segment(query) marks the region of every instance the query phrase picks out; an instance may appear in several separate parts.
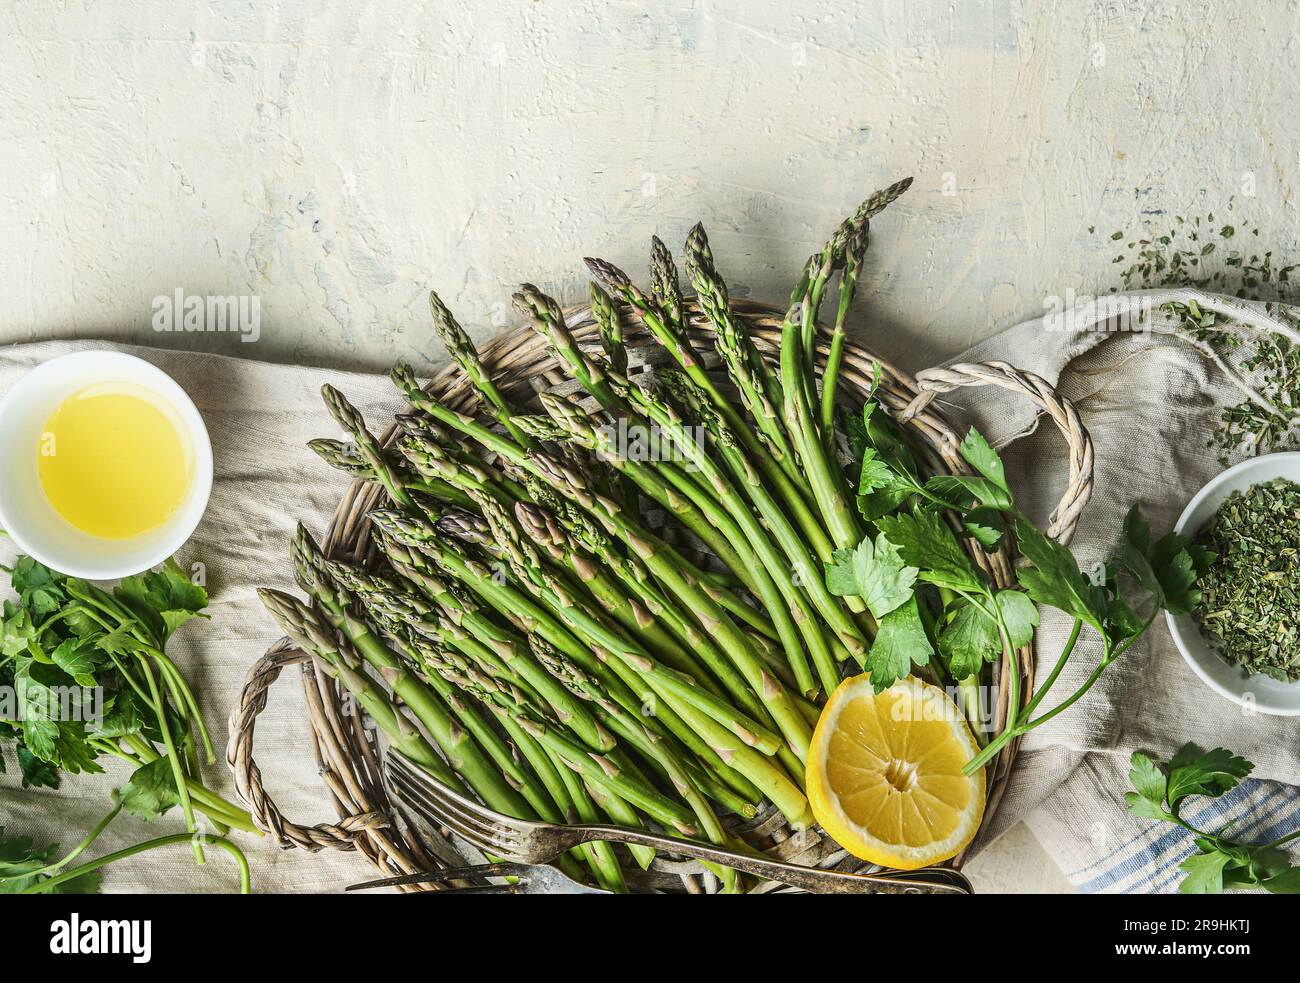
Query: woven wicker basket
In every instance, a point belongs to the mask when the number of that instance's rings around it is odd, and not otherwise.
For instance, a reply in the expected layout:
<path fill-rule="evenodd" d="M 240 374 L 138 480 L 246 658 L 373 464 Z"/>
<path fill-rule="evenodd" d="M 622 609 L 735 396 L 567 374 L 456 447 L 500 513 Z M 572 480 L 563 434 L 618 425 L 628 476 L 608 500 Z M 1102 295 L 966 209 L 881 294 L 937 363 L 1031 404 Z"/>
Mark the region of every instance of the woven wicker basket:
<path fill-rule="evenodd" d="M 358 850 L 386 877 L 466 862 L 456 846 L 442 837 L 418 834 L 414 825 L 393 807 L 380 780 L 380 747 L 358 714 L 345 712 L 344 694 L 328 675 L 316 671 L 309 657 L 282 639 L 250 669 L 239 705 L 231 718 L 228 757 L 239 791 L 258 825 L 284 848 Z M 859 346 L 848 344 L 839 378 L 839 398 L 848 406 L 862 405 L 879 365 L 881 375 L 875 398 L 906 428 L 922 465 L 929 473 L 971 473 L 957 449 L 965 428 L 955 428 L 931 405 L 938 395 L 960 388 L 993 385 L 1021 394 L 1051 418 L 1069 444 L 1069 471 L 1066 491 L 1051 519 L 1047 533 L 1063 543 L 1069 539 L 1092 490 L 1093 443 L 1072 405 L 1043 379 L 999 362 L 955 365 L 910 376 Z M 255 725 L 273 683 L 287 666 L 298 666 L 309 709 L 311 745 L 338 820 L 309 826 L 286 819 L 267 792 L 253 753 Z M 568 381 L 539 335 L 524 328 L 500 336 L 482 348 L 481 357 L 506 395 L 531 410 L 537 392 Z M 769 810 L 735 830 L 756 846 L 781 859 L 810 865 L 851 867 L 858 863 L 816 829 L 792 835 L 779 811 Z M 374 484 L 358 480 L 349 487 L 331 522 L 322 547 L 330 557 L 367 564 L 377 562 L 366 512 L 377 506 L 383 490 Z M 775 362 L 784 311 L 752 302 L 732 301 L 736 313 L 745 318 L 764 357 Z M 472 411 L 477 397 L 455 364 L 436 374 L 426 389 L 454 410 Z M 1017 666 L 1000 665 L 994 728 L 1000 730 L 1006 721 L 1010 671 L 1021 673 L 1020 692 L 1027 701 L 1032 689 L 1033 653 L 1028 647 L 1018 653 Z M 654 887 L 702 892 L 714 886 L 698 866 L 660 860 Z M 990 555 L 969 539 L 965 544 L 978 564 L 1002 587 L 1013 585 L 1013 557 L 1006 547 Z M 629 311 L 625 313 L 633 373 L 663 355 Z M 985 823 L 993 816 L 1007 783 L 1017 744 L 1012 742 L 991 767 Z M 588 307 L 566 310 L 567 323 L 581 344 L 596 346 L 599 334 Z M 712 353 L 711 326 L 692 302 L 687 311 L 699 353 Z M 722 368 L 706 359 L 706 366 L 725 384 Z M 382 436 L 385 445 L 395 436 L 395 425 Z M 950 862 L 959 867 L 965 855 Z"/>

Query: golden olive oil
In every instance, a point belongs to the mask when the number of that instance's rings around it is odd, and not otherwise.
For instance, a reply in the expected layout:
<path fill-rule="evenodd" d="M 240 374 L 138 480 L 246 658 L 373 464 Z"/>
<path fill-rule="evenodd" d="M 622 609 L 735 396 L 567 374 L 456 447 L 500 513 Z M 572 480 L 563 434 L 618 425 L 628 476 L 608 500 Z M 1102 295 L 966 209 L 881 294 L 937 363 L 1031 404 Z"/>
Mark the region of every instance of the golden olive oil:
<path fill-rule="evenodd" d="M 58 407 L 47 420 L 37 451 L 40 482 L 50 503 L 63 519 L 86 534 L 108 539 L 129 539 L 167 523 L 183 502 L 193 481 L 194 453 L 177 411 L 150 390 L 127 382 L 98 383 L 78 391 Z"/>

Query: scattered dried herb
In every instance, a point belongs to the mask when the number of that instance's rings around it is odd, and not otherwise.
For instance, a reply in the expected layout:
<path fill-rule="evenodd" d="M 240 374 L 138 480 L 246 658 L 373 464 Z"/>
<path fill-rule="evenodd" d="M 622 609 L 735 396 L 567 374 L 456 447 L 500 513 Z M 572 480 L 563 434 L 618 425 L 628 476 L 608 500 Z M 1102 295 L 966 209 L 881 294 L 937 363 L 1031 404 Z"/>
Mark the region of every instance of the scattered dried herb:
<path fill-rule="evenodd" d="M 1135 259 L 1120 275 L 1120 289 L 1190 288 L 1264 302 L 1275 316 L 1277 304 L 1290 305 L 1300 301 L 1292 277 L 1300 264 L 1276 265 L 1272 251 L 1233 247 L 1240 239 L 1235 225 L 1216 222 L 1213 212 L 1203 217 L 1177 217 L 1166 233 L 1147 231 L 1129 238 L 1125 247 Z M 1253 331 L 1248 338 L 1233 330 L 1231 323 L 1193 305 L 1167 304 L 1164 311 L 1177 317 L 1189 337 L 1214 349 L 1245 378 L 1258 397 L 1224 409 L 1220 428 L 1207 445 L 1221 451 L 1221 462 L 1227 466 L 1233 456 L 1248 457 L 1300 444 L 1300 348 L 1279 336 L 1266 337 Z M 1239 236 L 1259 237 L 1259 228 L 1242 229 Z M 1126 238 L 1121 232 L 1115 232 L 1112 241 Z M 1234 210 L 1231 198 L 1226 210 Z"/>
<path fill-rule="evenodd" d="M 1300 485 L 1281 478 L 1231 495 L 1195 542 L 1216 555 L 1198 581 L 1202 597 L 1193 612 L 1204 632 L 1217 643 L 1221 656 L 1252 674 L 1263 674 L 1281 681 L 1300 681 Z"/>

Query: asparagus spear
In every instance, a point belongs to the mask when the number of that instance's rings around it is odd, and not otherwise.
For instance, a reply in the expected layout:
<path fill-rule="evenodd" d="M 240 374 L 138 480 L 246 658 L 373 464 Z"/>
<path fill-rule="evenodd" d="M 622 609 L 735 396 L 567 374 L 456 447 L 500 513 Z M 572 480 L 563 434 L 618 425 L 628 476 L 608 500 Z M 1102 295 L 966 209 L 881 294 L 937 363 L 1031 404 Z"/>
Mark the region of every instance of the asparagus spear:
<path fill-rule="evenodd" d="M 524 730 L 553 752 L 585 779 L 632 804 L 656 821 L 674 828 L 684 836 L 693 836 L 697 832 L 693 816 L 686 808 L 616 765 L 607 754 L 594 752 L 577 743 L 530 705 L 522 694 L 469 667 L 462 672 L 444 662 L 440 668 L 459 688 L 485 702 L 494 702 L 508 712 Z"/>
<path fill-rule="evenodd" d="M 538 815 L 490 762 L 472 735 L 453 719 L 450 709 L 435 691 L 408 671 L 400 658 L 361 620 L 352 613 L 350 599 L 332 578 L 330 565 L 321 555 L 304 527 L 300 526 L 295 545 L 304 574 L 300 579 L 321 605 L 327 619 L 348 638 L 362 656 L 382 677 L 398 699 L 408 707 L 435 740 L 454 769 L 465 778 L 487 804 L 509 814 L 526 818 Z"/>
<path fill-rule="evenodd" d="M 623 454 L 607 432 L 596 426 L 577 403 L 544 392 L 540 400 L 559 430 L 632 479 L 653 498 L 678 506 L 670 510 L 679 515 L 689 509 L 716 533 L 725 539 L 730 553 L 736 555 L 748 573 L 748 578 L 777 634 L 795 660 L 801 652 L 800 629 L 808 645 L 818 645 L 815 622 L 803 620 L 798 629 L 795 622 L 811 612 L 804 610 L 791 582 L 789 566 L 764 549 L 771 543 L 758 528 L 746 503 L 715 496 L 695 481 L 676 483 L 680 496 L 664 486 L 660 474 L 671 474 L 666 467 L 653 468 Z M 680 427 L 671 431 L 649 410 L 645 410 L 659 431 L 674 437 L 670 444 L 675 454 L 683 451 L 675 446 L 683 440 Z M 691 448 L 686 448 L 688 463 L 707 479 L 712 475 L 689 454 Z M 706 591 L 720 602 L 728 593 Z M 726 490 L 710 486 L 715 493 Z M 811 689 L 811 675 L 805 681 Z"/>
<path fill-rule="evenodd" d="M 651 275 L 651 293 L 654 301 L 664 313 L 665 317 L 674 330 L 681 331 L 685 330 L 684 302 L 676 266 L 670 251 L 656 234 L 652 239 L 650 271 Z M 616 371 L 624 371 L 615 366 Z"/>
<path fill-rule="evenodd" d="M 715 347 L 740 395 L 743 404 L 757 425 L 769 451 L 795 484 L 802 487 L 802 475 L 791 444 L 783 428 L 777 408 L 780 404 L 780 385 L 772 376 L 747 333 L 741 328 L 731 310 L 726 284 L 715 268 L 707 237 L 702 225 L 698 224 L 692 228 L 687 240 L 687 269 L 702 309 L 715 328 Z"/>
<path fill-rule="evenodd" d="M 424 593 L 436 602 L 448 620 L 472 629 L 472 636 L 447 632 L 449 644 L 468 655 L 485 671 L 498 675 L 525 691 L 530 687 L 512 669 L 518 648 L 527 643 L 484 619 L 472 599 L 455 594 L 447 584 L 423 566 L 420 555 L 385 535 L 381 547 L 400 574 L 420 586 Z M 681 753 L 685 756 L 688 747 L 710 770 L 694 769 L 702 787 L 716 800 L 738 813 L 749 814 L 760 797 L 755 789 L 727 767 L 713 749 L 699 741 L 667 705 L 657 706 L 655 716 L 645 720 L 646 728 L 657 734 L 658 739 L 674 747 L 681 741 Z M 615 680 L 602 679 L 606 693 L 628 712 L 640 717 L 644 714 L 645 699 Z M 426 624 L 420 622 L 413 625 L 417 631 L 426 631 Z M 551 699 L 552 712 L 559 713 Z M 505 652 L 505 658 L 499 658 L 497 652 Z"/>
<path fill-rule="evenodd" d="M 607 698 L 593 680 L 555 650 L 539 640 L 535 649 L 540 661 L 575 694 L 598 705 L 606 716 L 610 726 L 626 733 L 640 732 L 643 738 L 641 746 L 647 748 L 654 761 L 659 764 L 676 791 L 692 809 L 706 838 L 717 844 L 727 843 L 728 835 L 712 808 L 674 756 L 668 753 L 640 723 Z M 725 891 L 734 892 L 739 884 L 734 869 L 709 866 L 722 877 Z"/>
<path fill-rule="evenodd" d="M 860 660 L 866 653 L 866 642 L 859 630 L 829 591 L 807 547 L 761 482 L 748 466 L 744 456 L 733 436 L 720 418 L 707 405 L 694 401 L 694 394 L 677 373 L 668 372 L 660 376 L 666 387 L 680 399 L 690 401 L 690 406 L 698 415 L 713 437 L 718 451 L 735 480 L 745 488 L 768 529 L 799 575 L 800 583 L 807 591 L 818 612 L 835 631 L 840 643 L 849 654 Z M 823 683 L 832 687 L 838 683 L 839 672 L 830 664 L 822 663 L 817 666 Z M 813 650 L 814 659 L 819 655 L 818 649 Z"/>
<path fill-rule="evenodd" d="M 391 498 L 400 504 L 409 505 L 410 499 L 397 469 L 384 453 L 378 442 L 369 431 L 362 415 L 347 399 L 342 393 L 328 383 L 322 386 L 322 395 L 327 408 L 334 419 L 352 438 L 357 451 L 373 472 L 375 479 L 381 483 Z"/>
<path fill-rule="evenodd" d="M 353 444 L 329 438 L 318 438 L 308 442 L 308 446 L 326 463 L 352 477 L 375 481 L 380 480 L 378 475 Z M 420 492 L 450 503 L 468 507 L 472 505 L 468 497 L 447 483 L 431 477 L 418 477 L 402 473 L 401 469 L 394 464 L 395 475 L 406 490 Z"/>
<path fill-rule="evenodd" d="M 698 485 L 682 488 L 702 515 L 726 538 L 732 551 L 742 557 L 759 598 L 789 656 L 802 692 L 808 693 L 815 687 L 802 654 L 804 642 L 813 647 L 826 644 L 816 623 L 793 584 L 788 565 L 776 555 L 766 534 L 758 525 L 747 504 L 727 495 L 728 487 L 715 483 L 716 472 L 707 456 L 701 461 L 698 447 L 676 419 L 659 406 L 642 404 L 639 408 L 670 440 L 674 453 L 683 454 L 715 493 L 711 495 Z M 602 431 L 595 427 L 576 404 L 545 393 L 541 401 L 555 423 L 570 436 L 646 488 L 659 480 L 657 471 L 621 455 Z"/>
<path fill-rule="evenodd" d="M 372 513 L 372 520 L 384 527 L 395 538 L 415 548 L 436 551 L 435 560 L 446 565 L 446 569 L 482 595 L 489 604 L 515 610 L 523 609 L 532 628 L 589 672 L 601 677 L 602 664 L 591 658 L 590 652 L 542 609 L 528 603 L 516 593 L 498 589 L 486 570 L 476 571 L 446 546 L 430 540 L 427 527 L 398 512 Z M 806 824 L 809 816 L 806 798 L 779 766 L 741 741 L 707 715 L 686 704 L 674 709 L 693 731 L 701 736 L 724 761 L 770 798 L 793 823 Z M 776 695 L 780 685 L 775 678 L 765 673 L 773 690 L 769 695 Z M 666 703 L 659 711 L 669 709 Z"/>
<path fill-rule="evenodd" d="M 592 283 L 590 287 L 590 305 L 593 317 L 597 324 L 603 348 L 610 365 L 617 371 L 623 373 L 627 372 L 628 356 L 624 341 L 622 317 L 611 297 L 598 284 Z"/>
<path fill-rule="evenodd" d="M 503 548 L 520 583 L 531 588 L 563 622 L 590 645 L 599 647 L 606 655 L 619 659 L 632 670 L 640 674 L 661 699 L 687 702 L 727 727 L 744 742 L 767 753 L 775 753 L 782 741 L 763 724 L 744 714 L 721 697 L 699 685 L 693 677 L 662 665 L 634 638 L 612 625 L 579 597 L 569 595 L 541 563 L 540 558 L 520 534 L 511 517 L 493 501 L 484 497 L 479 503 L 481 511 L 491 527 L 495 541 Z"/>
<path fill-rule="evenodd" d="M 480 360 L 476 347 L 452 313 L 434 291 L 430 291 L 430 308 L 435 328 L 449 354 L 459 365 L 479 395 L 490 416 L 503 426 L 515 440 L 525 446 L 532 446 L 529 436 L 515 429 L 511 420 L 512 410 L 505 398 Z"/>
<path fill-rule="evenodd" d="M 838 383 L 838 375 L 843 357 L 843 348 L 846 337 L 845 324 L 856 287 L 868 241 L 868 233 L 865 225 L 861 230 L 854 233 L 845 245 L 845 265 L 841 277 L 839 301 L 828 354 L 822 377 L 820 425 L 826 454 L 831 461 L 835 461 L 835 396 Z M 842 477 L 842 473 L 836 468 L 836 473 Z"/>

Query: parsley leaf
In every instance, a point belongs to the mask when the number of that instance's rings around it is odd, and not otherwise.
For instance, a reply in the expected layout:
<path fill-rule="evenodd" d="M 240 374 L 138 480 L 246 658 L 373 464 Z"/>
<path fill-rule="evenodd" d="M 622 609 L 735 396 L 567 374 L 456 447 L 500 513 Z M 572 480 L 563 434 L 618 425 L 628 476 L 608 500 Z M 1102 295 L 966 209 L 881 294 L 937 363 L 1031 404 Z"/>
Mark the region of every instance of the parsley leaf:
<path fill-rule="evenodd" d="M 979 604 L 967 604 L 960 608 L 938 639 L 940 651 L 949 662 L 953 679 L 964 679 L 979 672 L 985 663 L 997 661 L 1002 652 L 1002 639 L 996 620 Z M 1019 648 L 1031 643 L 1039 620 L 1037 609 L 1025 594 L 1014 590 L 1003 590 L 995 596 L 1013 648 Z"/>
<path fill-rule="evenodd" d="M 1021 648 L 1032 643 L 1035 630 L 1039 623 L 1039 614 L 1033 601 L 1025 594 L 1015 590 L 1002 590 L 995 597 L 1006 628 L 1012 648 Z"/>
<path fill-rule="evenodd" d="M 1182 800 L 1191 795 L 1217 797 L 1234 788 L 1253 771 L 1254 764 L 1221 747 L 1206 752 L 1190 741 L 1177 752 L 1169 764 L 1168 801 L 1175 814 Z"/>
<path fill-rule="evenodd" d="M 981 506 L 966 513 L 962 518 L 966 533 L 988 550 L 993 550 L 999 547 L 1005 534 L 1007 526 L 1002 514 L 998 509 Z"/>
<path fill-rule="evenodd" d="M 208 617 L 200 612 L 209 603 L 206 591 L 191 581 L 173 559 L 168 559 L 160 569 L 124 579 L 114 591 L 115 598 L 130 608 L 133 613 L 150 627 L 161 645 L 179 626 L 196 617 Z"/>
<path fill-rule="evenodd" d="M 118 800 L 125 810 L 146 821 L 158 817 L 179 803 L 179 797 L 169 761 L 164 757 L 136 769 L 127 784 L 118 791 Z"/>
<path fill-rule="evenodd" d="M 898 550 L 904 562 L 919 569 L 919 579 L 938 586 L 969 592 L 984 592 L 985 585 L 981 575 L 951 529 L 939 514 L 927 511 L 916 513 L 904 513 L 877 519 L 877 527 Z"/>
<path fill-rule="evenodd" d="M 1195 854 L 1183 861 L 1179 866 L 1187 875 L 1179 885 L 1179 893 L 1194 894 L 1222 893 L 1224 884 L 1224 867 L 1233 860 L 1230 856 L 1220 851 Z"/>
<path fill-rule="evenodd" d="M 1189 614 L 1199 602 L 1201 593 L 1196 585 L 1206 561 L 1202 551 L 1193 549 L 1189 539 L 1173 532 L 1152 543 L 1149 527 L 1135 505 L 1125 519 L 1123 540 L 1115 560 L 1141 587 L 1151 594 L 1157 606 L 1177 615 Z"/>
<path fill-rule="evenodd" d="M 880 619 L 912 598 L 918 570 L 903 563 L 896 548 L 883 535 L 878 535 L 874 545 L 870 537 L 864 538 L 856 549 L 835 551 L 832 561 L 826 565 L 826 583 L 829 591 L 839 596 L 859 596 L 865 601 L 875 618 Z"/>
<path fill-rule="evenodd" d="M 986 662 L 995 662 L 1002 650 L 996 622 L 977 606 L 968 604 L 959 610 L 948 625 L 940 634 L 938 640 L 940 651 L 948 662 L 953 678 L 960 680 L 978 674 Z"/>
<path fill-rule="evenodd" d="M 1057 608 L 1103 633 L 1109 599 L 1105 589 L 1095 586 L 1080 572 L 1076 559 L 1068 549 L 1045 535 L 1024 518 L 1016 518 L 1014 528 L 1021 552 L 1031 565 L 1020 569 L 1017 574 L 1019 582 L 1033 602 Z"/>
<path fill-rule="evenodd" d="M 1010 498 L 1010 489 L 1007 483 L 1004 466 L 1000 457 L 979 431 L 972 427 L 960 446 L 959 451 L 968 464 Z"/>
<path fill-rule="evenodd" d="M 883 617 L 880 621 L 878 634 L 868 653 L 865 668 L 870 674 L 874 691 L 879 693 L 910 673 L 912 665 L 927 665 L 934 651 L 922 625 L 917 599 L 913 597 L 904 604 Z"/>
<path fill-rule="evenodd" d="M 47 868 L 55 861 L 58 850 L 57 843 L 38 850 L 29 837 L 4 837 L 4 828 L 0 826 L 0 896 L 17 894 L 37 886 L 48 879 Z M 49 888 L 37 891 L 36 893 L 63 894 L 86 894 L 97 893 L 100 883 L 100 871 L 91 871 Z"/>

